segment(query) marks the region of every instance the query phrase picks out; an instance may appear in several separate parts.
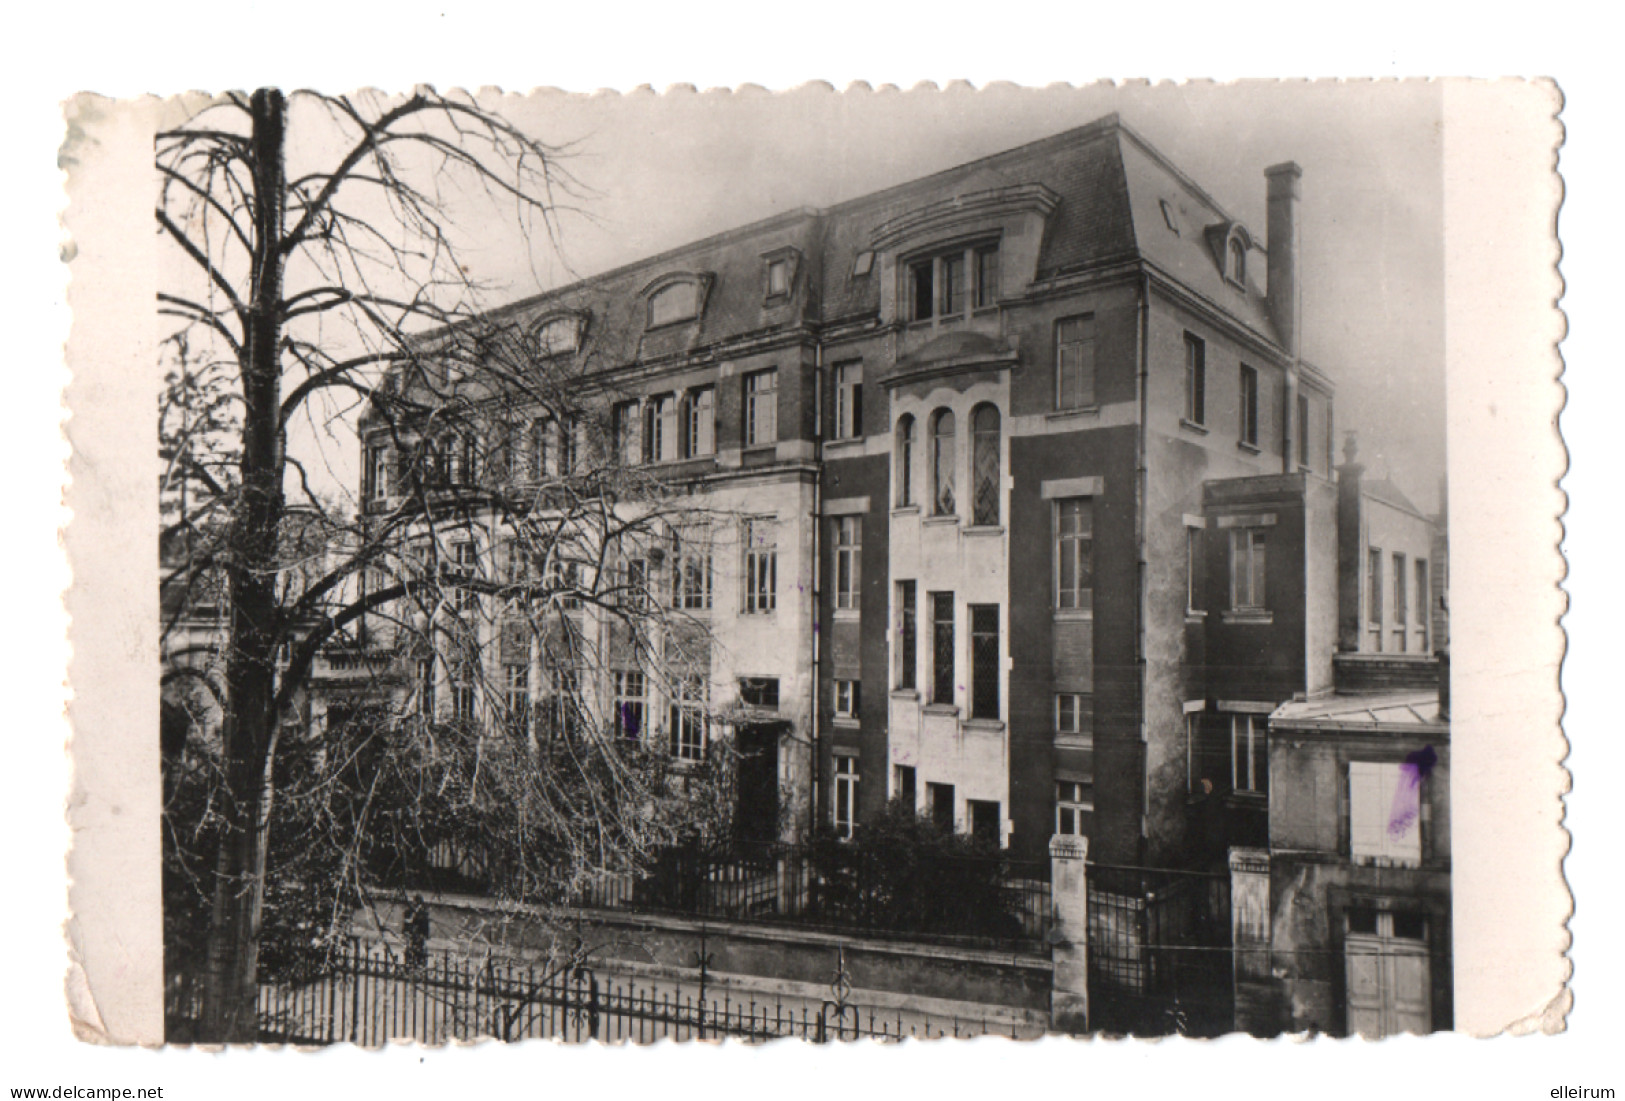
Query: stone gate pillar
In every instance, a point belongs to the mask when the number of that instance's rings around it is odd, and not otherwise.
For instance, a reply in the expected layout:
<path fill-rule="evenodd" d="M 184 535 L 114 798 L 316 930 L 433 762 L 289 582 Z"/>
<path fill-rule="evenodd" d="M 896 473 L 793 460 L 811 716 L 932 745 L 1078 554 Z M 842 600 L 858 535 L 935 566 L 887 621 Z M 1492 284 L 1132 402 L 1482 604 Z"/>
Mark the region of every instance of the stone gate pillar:
<path fill-rule="evenodd" d="M 1276 1012 L 1275 984 L 1272 978 L 1270 960 L 1271 924 L 1269 852 L 1265 849 L 1236 847 L 1229 850 L 1235 1018 L 1235 1029 L 1258 1035 L 1273 1035 L 1280 1031 Z"/>
<path fill-rule="evenodd" d="M 1053 966 L 1051 1028 L 1059 1032 L 1082 1033 L 1088 1031 L 1088 985 L 1087 981 L 1088 921 L 1088 898 L 1086 869 L 1087 837 L 1055 834 L 1050 842 L 1053 925 L 1049 934 Z"/>

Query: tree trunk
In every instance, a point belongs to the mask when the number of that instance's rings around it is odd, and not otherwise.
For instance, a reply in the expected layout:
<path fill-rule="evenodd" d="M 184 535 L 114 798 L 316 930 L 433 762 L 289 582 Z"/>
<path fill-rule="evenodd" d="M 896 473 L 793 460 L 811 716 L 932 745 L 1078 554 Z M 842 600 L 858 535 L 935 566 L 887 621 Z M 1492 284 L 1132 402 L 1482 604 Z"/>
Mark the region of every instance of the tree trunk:
<path fill-rule="evenodd" d="M 265 852 L 272 797 L 271 766 L 275 727 L 276 654 L 282 630 L 275 588 L 280 524 L 284 507 L 280 377 L 282 242 L 286 195 L 284 172 L 285 101 L 279 90 L 261 89 L 251 96 L 255 232 L 246 336 L 240 359 L 244 405 L 241 494 L 232 522 L 231 561 L 227 564 L 230 604 L 230 633 L 226 672 L 226 710 L 222 732 L 227 790 L 207 952 L 200 1040 L 207 1042 L 254 1042 L 257 1038 L 256 1005 L 259 937 L 265 885 Z"/>

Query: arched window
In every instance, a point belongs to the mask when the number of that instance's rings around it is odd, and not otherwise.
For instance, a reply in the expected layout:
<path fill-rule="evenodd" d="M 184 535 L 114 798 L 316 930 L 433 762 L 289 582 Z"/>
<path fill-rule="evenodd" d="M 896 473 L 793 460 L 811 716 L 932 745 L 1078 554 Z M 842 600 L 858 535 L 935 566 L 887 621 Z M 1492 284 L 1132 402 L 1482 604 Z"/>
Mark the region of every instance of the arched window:
<path fill-rule="evenodd" d="M 913 416 L 906 414 L 899 419 L 896 430 L 896 490 L 895 497 L 897 506 L 901 507 L 913 504 L 912 482 L 914 461 L 915 433 L 915 422 Z"/>
<path fill-rule="evenodd" d="M 972 486 L 973 524 L 995 526 L 1000 523 L 1000 414 L 993 405 L 984 404 L 976 407 L 972 415 Z"/>
<path fill-rule="evenodd" d="M 953 413 L 947 409 L 940 409 L 934 415 L 932 423 L 932 461 L 933 513 L 939 515 L 952 515 L 955 511 L 954 467 L 955 463 L 954 439 L 955 425 Z"/>
<path fill-rule="evenodd" d="M 1240 238 L 1232 236 L 1229 241 L 1228 247 L 1229 259 L 1229 278 L 1239 284 L 1245 284 L 1246 276 L 1246 246 Z"/>
<path fill-rule="evenodd" d="M 693 282 L 686 281 L 673 283 L 657 291 L 649 298 L 649 327 L 656 327 L 675 322 L 694 318 L 698 313 L 698 285 Z"/>

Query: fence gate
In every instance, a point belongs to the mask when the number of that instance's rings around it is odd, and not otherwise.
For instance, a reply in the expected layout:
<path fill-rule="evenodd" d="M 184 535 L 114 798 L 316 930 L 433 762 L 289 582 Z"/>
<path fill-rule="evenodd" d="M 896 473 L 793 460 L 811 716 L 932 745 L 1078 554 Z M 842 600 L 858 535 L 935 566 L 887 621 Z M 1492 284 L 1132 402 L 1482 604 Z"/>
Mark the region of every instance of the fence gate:
<path fill-rule="evenodd" d="M 1092 1030 L 1147 1035 L 1219 1036 L 1234 1030 L 1234 989 L 1229 872 L 1200 872 L 1095 864 L 1088 865 L 1088 954 L 1089 1022 Z"/>

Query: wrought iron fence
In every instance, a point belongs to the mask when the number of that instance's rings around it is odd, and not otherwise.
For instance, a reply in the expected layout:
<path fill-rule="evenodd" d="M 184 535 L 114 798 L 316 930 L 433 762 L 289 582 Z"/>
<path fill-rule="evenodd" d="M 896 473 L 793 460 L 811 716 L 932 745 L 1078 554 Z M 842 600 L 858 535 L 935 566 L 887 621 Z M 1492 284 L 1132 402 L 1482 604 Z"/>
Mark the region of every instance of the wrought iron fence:
<path fill-rule="evenodd" d="M 790 1037 L 818 1042 L 872 1038 L 888 1040 L 998 1034 L 1019 1038 L 1040 1035 L 1043 1027 L 853 1004 L 842 958 L 827 997 L 756 997 L 708 985 L 705 973 L 681 980 L 638 980 L 577 965 L 551 969 L 515 961 L 475 960 L 435 951 L 411 962 L 384 943 L 357 941 L 333 959 L 325 974 L 301 984 L 261 984 L 258 1003 L 260 1041 L 314 1045 L 346 1042 L 373 1047 L 401 1038 L 431 1044 L 487 1038 L 509 1041 L 532 1038 L 619 1043 L 735 1037 L 751 1043 Z M 171 998 L 170 1040 L 183 1042 L 195 1035 L 196 1000 Z"/>
<path fill-rule="evenodd" d="M 667 849 L 646 876 L 602 876 L 572 900 L 583 907 L 671 914 L 721 920 L 772 922 L 844 931 L 1041 944 L 1053 922 L 1048 863 L 1015 861 L 996 857 L 939 856 L 928 860 L 893 861 L 835 843 L 808 846 L 738 843 L 718 852 L 696 846 Z"/>
<path fill-rule="evenodd" d="M 1102 1030 L 1143 1034 L 1223 1035 L 1234 1028 L 1234 986 L 1229 875 L 1225 873 L 1090 864 L 1088 871 L 1088 977 L 1091 1027 Z"/>

